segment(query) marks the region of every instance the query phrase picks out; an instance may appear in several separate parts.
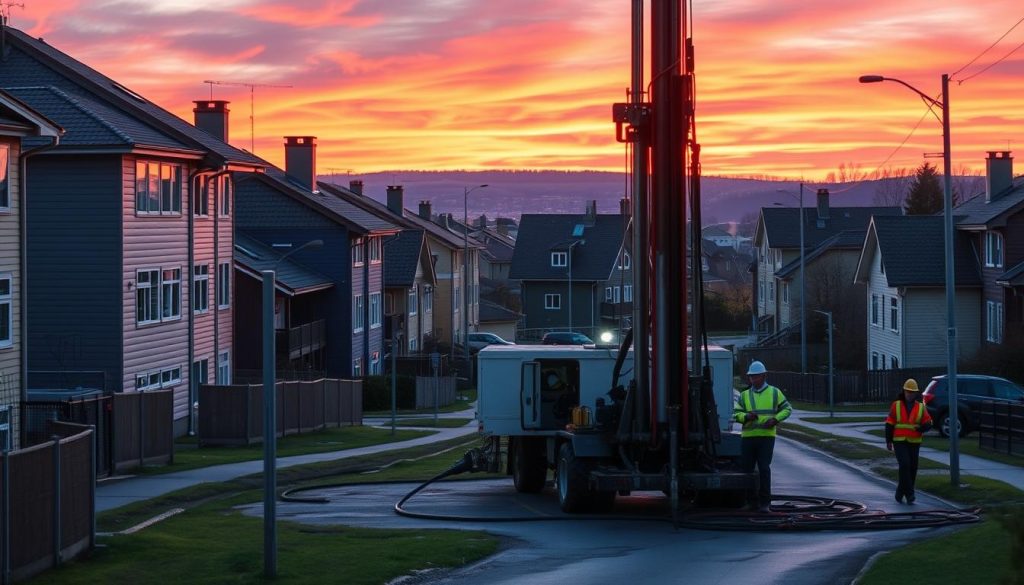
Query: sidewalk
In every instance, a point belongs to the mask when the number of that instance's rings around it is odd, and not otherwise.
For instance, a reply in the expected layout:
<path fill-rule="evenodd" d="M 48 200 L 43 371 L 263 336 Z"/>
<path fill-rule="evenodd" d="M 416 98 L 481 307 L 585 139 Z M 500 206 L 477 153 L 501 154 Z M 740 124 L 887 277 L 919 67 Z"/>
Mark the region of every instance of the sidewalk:
<path fill-rule="evenodd" d="M 263 472 L 263 459 L 250 461 L 195 469 L 174 473 L 150 476 L 115 477 L 100 481 L 96 488 L 96 512 L 102 512 L 185 488 L 209 482 L 220 482 Z M 276 464 L 278 469 L 315 462 L 331 461 L 408 448 L 475 434 L 477 427 L 475 420 L 462 427 L 454 428 L 439 428 L 437 433 L 410 440 L 337 451 L 278 458 Z M 475 418 L 475 402 L 472 409 L 438 415 L 445 418 Z M 390 417 L 385 421 L 377 417 L 364 419 L 364 426 L 390 427 Z M 433 418 L 433 413 L 429 415 L 416 415 L 407 418 Z M 435 430 L 432 426 L 422 429 Z M 406 430 L 416 427 L 401 427 Z"/>
<path fill-rule="evenodd" d="M 800 425 L 839 436 L 854 438 L 885 449 L 884 438 L 870 434 L 866 431 L 883 429 L 887 413 L 881 410 L 876 413 L 864 412 L 835 413 L 836 417 L 857 417 L 878 416 L 878 423 L 831 423 L 827 424 L 807 422 L 807 418 L 828 417 L 828 412 L 794 410 L 789 420 Z M 1018 488 L 1024 488 L 1024 459 L 1021 466 L 1009 465 L 990 460 L 961 453 L 959 457 L 960 475 L 974 475 L 1002 481 Z M 949 464 L 949 456 L 948 452 L 922 447 L 920 457 L 947 465 Z M 977 435 L 975 434 L 960 439 L 961 443 L 973 441 L 977 443 Z"/>

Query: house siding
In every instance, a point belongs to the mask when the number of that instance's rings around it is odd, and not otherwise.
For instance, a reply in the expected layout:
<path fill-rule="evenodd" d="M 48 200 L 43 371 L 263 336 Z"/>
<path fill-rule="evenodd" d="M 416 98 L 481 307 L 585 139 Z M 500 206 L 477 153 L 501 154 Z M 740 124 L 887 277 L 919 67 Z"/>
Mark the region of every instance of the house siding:
<path fill-rule="evenodd" d="M 206 198 L 208 214 L 204 216 L 193 216 L 193 266 L 207 265 L 209 279 L 207 285 L 206 304 L 207 310 L 202 312 L 193 312 L 193 363 L 206 360 L 206 379 L 211 383 L 216 383 L 217 355 L 215 337 L 216 323 L 224 318 L 217 315 L 216 291 L 219 277 L 218 266 L 219 254 L 215 254 L 215 228 L 219 222 L 214 201 L 204 179 L 194 183 L 189 203 L 192 214 L 194 199 L 201 197 Z M 188 310 L 192 312 L 192 273 L 189 272 Z M 188 387 L 193 385 L 192 376 L 193 372 L 190 364 L 188 374 L 189 378 Z M 178 402 L 176 393 L 175 414 L 178 415 Z M 232 286 L 232 295 L 237 297 L 237 290 Z M 237 284 L 238 278 L 231 284 Z M 234 312 L 234 298 L 232 309 Z"/>
<path fill-rule="evenodd" d="M 11 305 L 10 309 L 11 329 L 11 346 L 0 349 L 0 406 L 10 406 L 10 425 L 11 449 L 18 449 L 20 445 L 19 437 L 20 433 L 19 405 L 22 384 L 21 371 L 22 348 L 21 331 L 22 285 L 20 256 L 21 250 L 20 205 L 20 140 L 0 137 L 0 143 L 8 146 L 8 165 L 5 175 L 7 179 L 9 203 L 9 209 L 0 214 L 0 274 L 11 275 Z"/>
<path fill-rule="evenodd" d="M 383 368 L 383 343 L 384 339 L 383 314 L 384 294 L 383 279 L 383 262 L 370 262 L 367 255 L 368 275 L 368 287 L 366 301 L 367 317 L 366 321 L 367 329 L 367 351 L 369 358 L 367 362 L 367 371 L 374 355 L 376 352 L 380 368 Z M 380 294 L 380 305 L 381 323 L 377 326 L 371 326 L 370 313 L 370 294 Z"/>
<path fill-rule="evenodd" d="M 565 281 L 523 281 L 522 288 L 526 329 L 569 329 L 569 283 Z M 572 287 L 573 298 L 572 303 L 572 329 L 580 332 L 587 331 L 589 336 L 594 333 L 593 328 L 598 325 L 597 315 L 595 311 L 599 311 L 599 306 L 594 299 L 595 282 L 573 282 Z M 561 294 L 561 310 L 545 309 L 545 294 Z"/>
<path fill-rule="evenodd" d="M 427 239 L 429 253 L 438 260 L 435 265 L 437 284 L 435 289 L 434 304 L 433 326 L 437 341 L 451 344 L 454 339 L 454 330 L 459 325 L 454 304 L 454 287 L 458 285 L 461 268 L 456 269 L 459 274 L 453 273 L 453 253 L 451 249 L 444 245 L 428 234 Z"/>
<path fill-rule="evenodd" d="M 905 313 L 906 359 L 903 367 L 922 367 L 941 366 L 947 364 L 946 307 L 945 293 L 944 288 L 908 289 L 905 304 Z M 980 321 L 978 308 L 981 297 L 979 289 L 957 289 L 956 294 L 955 314 L 958 339 L 958 360 L 969 358 L 977 352 L 980 346 Z"/>
<path fill-rule="evenodd" d="M 27 282 L 24 291 L 29 329 L 27 344 L 29 370 L 104 371 L 107 390 L 118 391 L 123 389 L 122 336 L 123 308 L 127 280 L 122 270 L 122 219 L 124 190 L 121 155 L 65 156 L 47 153 L 31 158 L 28 163 L 27 188 Z"/>
<path fill-rule="evenodd" d="M 907 314 L 906 300 L 896 288 L 888 286 L 888 281 L 881 269 L 881 254 L 877 246 L 872 257 L 869 284 L 866 288 L 866 322 L 868 346 L 866 361 L 866 369 L 872 369 L 872 354 L 885 355 L 885 364 L 881 369 L 889 369 L 893 355 L 898 359 L 901 367 L 915 367 L 909 362 L 910 356 L 904 356 L 904 335 L 908 335 L 903 324 L 914 325 L 903 317 Z M 896 332 L 892 331 L 888 307 L 889 299 L 896 297 L 899 303 L 899 314 L 901 322 Z M 880 297 L 878 326 L 872 323 L 872 300 L 874 296 Z"/>

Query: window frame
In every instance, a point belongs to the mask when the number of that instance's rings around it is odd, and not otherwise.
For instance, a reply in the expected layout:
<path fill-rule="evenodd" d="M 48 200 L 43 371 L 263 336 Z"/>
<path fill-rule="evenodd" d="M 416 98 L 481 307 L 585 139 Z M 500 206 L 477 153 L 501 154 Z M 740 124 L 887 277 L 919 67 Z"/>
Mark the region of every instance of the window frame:
<path fill-rule="evenodd" d="M 881 327 L 879 322 L 880 304 L 880 295 L 872 293 L 871 304 L 871 317 L 870 323 L 872 327 Z"/>
<path fill-rule="evenodd" d="M 897 296 L 890 297 L 889 310 L 890 322 L 889 329 L 894 332 L 899 332 L 899 302 Z"/>
<path fill-rule="evenodd" d="M 225 174 L 217 177 L 217 186 L 219 194 L 217 209 L 219 217 L 230 217 L 233 209 L 233 182 L 230 175 Z"/>
<path fill-rule="evenodd" d="M 0 282 L 7 281 L 6 294 L 2 293 L 4 288 L 0 287 L 0 315 L 6 310 L 6 331 L 0 329 L 0 349 L 13 347 L 13 334 L 14 330 L 13 325 L 14 316 L 13 297 L 13 273 L 0 273 Z M 0 318 L 0 323 L 4 320 Z"/>
<path fill-rule="evenodd" d="M 181 271 L 180 266 L 168 268 L 162 268 L 160 276 L 160 321 L 172 321 L 181 319 L 182 286 Z"/>
<path fill-rule="evenodd" d="M 230 262 L 222 262 L 218 264 L 216 285 L 217 287 L 217 297 L 216 299 L 218 310 L 227 309 L 231 307 L 231 293 L 232 263 Z"/>
<path fill-rule="evenodd" d="M 141 158 L 135 160 L 135 179 L 134 183 L 135 193 L 135 215 L 139 217 L 174 216 L 181 216 L 183 192 L 182 185 L 183 175 L 183 164 Z"/>
<path fill-rule="evenodd" d="M 545 293 L 544 298 L 544 306 L 545 310 L 561 310 L 561 293 Z"/>
<path fill-rule="evenodd" d="M 631 255 L 627 251 L 623 250 L 620 256 L 617 268 L 620 270 L 627 270 L 631 269 Z"/>
<path fill-rule="evenodd" d="M 559 268 L 568 266 L 568 253 L 564 251 L 552 251 L 551 254 L 551 267 Z"/>
<path fill-rule="evenodd" d="M 365 328 L 365 299 L 363 294 L 352 295 L 352 330 L 353 334 L 363 332 Z"/>
<path fill-rule="evenodd" d="M 789 305 L 789 283 L 783 280 L 781 290 L 782 288 L 782 303 L 787 306 Z"/>
<path fill-rule="evenodd" d="M 217 353 L 217 363 L 215 375 L 217 385 L 231 385 L 231 354 L 230 350 L 226 350 Z"/>
<path fill-rule="evenodd" d="M 363 238 L 355 238 L 353 242 L 351 254 L 352 254 L 352 268 L 365 266 L 365 252 L 363 244 L 364 240 Z"/>
<path fill-rule="evenodd" d="M 192 268 L 192 276 L 193 280 L 191 304 L 193 313 L 198 314 L 206 314 L 209 310 L 209 281 L 210 277 L 209 264 L 195 264 Z"/>
<path fill-rule="evenodd" d="M 993 231 L 985 231 L 985 266 L 989 268 L 999 268 L 1003 267 L 1004 259 L 1004 239 L 1001 233 Z"/>
<path fill-rule="evenodd" d="M 633 302 L 633 285 L 629 284 L 625 284 L 623 287 L 623 302 L 628 303 Z"/>
<path fill-rule="evenodd" d="M 418 293 L 418 285 L 414 285 L 408 290 L 407 299 L 407 311 L 410 316 L 417 314 L 419 310 Z"/>
<path fill-rule="evenodd" d="M 1003 303 L 996 301 L 986 300 L 986 341 L 993 343 L 1002 343 L 1003 337 Z"/>
<path fill-rule="evenodd" d="M 161 322 L 160 318 L 162 305 L 160 298 L 162 288 L 160 282 L 162 271 L 160 267 L 147 267 L 136 270 L 135 288 L 136 308 L 136 326 L 142 326 L 156 324 Z M 140 303 L 140 295 L 145 295 L 145 302 Z M 150 318 L 141 318 L 144 314 Z M 142 275 L 147 275 L 144 282 Z M 139 311 L 144 307 L 145 311 Z M 142 291 L 149 291 L 148 294 Z"/>
<path fill-rule="evenodd" d="M 381 327 L 383 322 L 382 301 L 382 292 L 375 292 L 369 294 L 370 324 L 370 329 L 376 329 Z"/>
<path fill-rule="evenodd" d="M 10 213 L 13 205 L 10 190 L 11 163 L 10 144 L 2 143 L 0 146 L 0 213 Z"/>
<path fill-rule="evenodd" d="M 370 264 L 378 264 L 382 263 L 383 259 L 382 245 L 381 238 L 377 237 L 370 237 L 368 247 L 369 248 L 368 253 Z"/>

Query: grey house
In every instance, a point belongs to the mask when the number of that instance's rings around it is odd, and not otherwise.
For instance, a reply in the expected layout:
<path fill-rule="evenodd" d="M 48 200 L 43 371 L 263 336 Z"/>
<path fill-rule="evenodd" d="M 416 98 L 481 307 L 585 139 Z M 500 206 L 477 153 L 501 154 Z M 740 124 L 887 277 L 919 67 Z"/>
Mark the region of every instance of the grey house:
<path fill-rule="evenodd" d="M 526 214 L 521 217 L 510 277 L 521 282 L 524 319 L 517 339 L 539 339 L 546 331 L 571 329 L 593 337 L 605 329 L 617 331 L 627 326 L 632 307 L 632 259 L 624 244 L 626 217 L 619 214 L 597 214 L 595 202 L 589 202 L 586 214 Z"/>
<path fill-rule="evenodd" d="M 881 216 L 871 218 L 856 269 L 855 282 L 866 284 L 867 328 L 867 369 L 881 369 L 931 367 L 945 365 L 947 358 L 947 335 L 945 290 L 944 229 L 942 216 Z M 955 287 L 955 315 L 958 334 L 958 357 L 971 357 L 979 348 L 981 322 L 978 308 L 981 300 L 982 283 L 969 235 L 957 232 L 954 249 Z"/>
<path fill-rule="evenodd" d="M 237 185 L 237 226 L 248 235 L 273 248 L 297 248 L 312 240 L 323 240 L 323 247 L 303 249 L 295 254 L 294 261 L 329 278 L 334 286 L 324 292 L 325 347 L 324 370 L 329 377 L 359 377 L 383 372 L 384 340 L 384 239 L 399 232 L 395 225 L 331 194 L 310 190 L 316 183 L 315 157 L 316 139 L 308 137 L 286 137 L 286 171 L 269 165 L 266 173 L 240 178 Z M 315 315 L 306 318 L 315 321 Z"/>
<path fill-rule="evenodd" d="M 27 244 L 25 343 L 29 371 L 61 371 L 64 385 L 102 385 L 115 392 L 173 388 L 176 432 L 185 432 L 192 417 L 188 416 L 196 380 L 230 381 L 232 358 L 232 263 L 234 204 L 231 170 L 243 174 L 262 168 L 264 162 L 201 131 L 133 91 L 50 46 L 15 29 L 6 28 L 6 57 L 0 61 L 0 84 L 6 91 L 67 130 L 58 147 L 35 150 L 26 163 L 25 189 Z M 25 140 L 25 148 L 34 148 L 50 141 Z M 99 372 L 86 381 L 78 372 Z"/>

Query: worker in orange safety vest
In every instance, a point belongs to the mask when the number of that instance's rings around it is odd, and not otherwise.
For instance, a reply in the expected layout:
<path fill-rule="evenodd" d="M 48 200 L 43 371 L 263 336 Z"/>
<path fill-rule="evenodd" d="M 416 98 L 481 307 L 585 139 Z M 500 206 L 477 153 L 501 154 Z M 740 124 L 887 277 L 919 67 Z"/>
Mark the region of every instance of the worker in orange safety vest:
<path fill-rule="evenodd" d="M 920 392 L 916 379 L 906 379 L 900 396 L 891 405 L 889 414 L 885 422 L 886 444 L 888 450 L 895 453 L 899 468 L 899 477 L 895 497 L 896 501 L 902 503 L 904 497 L 907 504 L 913 504 L 915 500 L 915 484 L 919 460 L 919 454 L 923 434 L 932 428 L 933 422 L 924 404 L 919 399 Z"/>

